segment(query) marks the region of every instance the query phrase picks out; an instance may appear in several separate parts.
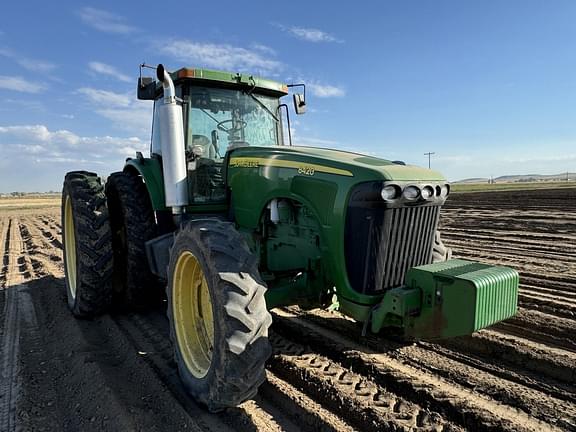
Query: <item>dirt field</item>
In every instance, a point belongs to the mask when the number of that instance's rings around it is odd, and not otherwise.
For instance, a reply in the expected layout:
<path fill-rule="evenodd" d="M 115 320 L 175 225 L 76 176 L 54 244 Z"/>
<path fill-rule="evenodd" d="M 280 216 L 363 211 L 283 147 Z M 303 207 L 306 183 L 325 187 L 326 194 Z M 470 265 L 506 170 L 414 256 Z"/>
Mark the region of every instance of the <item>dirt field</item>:
<path fill-rule="evenodd" d="M 275 352 L 268 365 L 268 378 L 256 399 L 219 415 L 208 414 L 183 392 L 172 359 L 164 308 L 144 314 L 113 314 L 91 321 L 74 320 L 68 312 L 65 299 L 59 208 L 0 208 L 0 245 L 3 249 L 0 271 L 0 356 L 2 379 L 0 386 L 0 431 L 83 430 L 201 431 L 400 430 L 446 431 L 471 430 L 576 430 L 576 189 L 454 194 L 443 212 L 442 228 L 445 241 L 456 250 L 454 256 L 513 266 L 521 272 L 520 310 L 517 317 L 471 336 L 438 343 L 402 344 L 373 336 L 362 338 L 358 326 L 336 313 L 288 308 L 274 310 L 275 320 L 271 338 Z"/>

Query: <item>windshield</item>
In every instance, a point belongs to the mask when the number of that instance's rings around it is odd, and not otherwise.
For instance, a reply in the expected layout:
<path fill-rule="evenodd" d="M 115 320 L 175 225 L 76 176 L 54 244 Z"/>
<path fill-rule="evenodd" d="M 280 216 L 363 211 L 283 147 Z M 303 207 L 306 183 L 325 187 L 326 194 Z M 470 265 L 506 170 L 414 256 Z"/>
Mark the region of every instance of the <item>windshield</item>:
<path fill-rule="evenodd" d="M 187 149 L 202 152 L 202 157 L 209 158 L 214 160 L 221 159 L 228 150 L 242 146 L 275 146 L 281 143 L 281 125 L 279 115 L 277 110 L 279 102 L 277 98 L 256 94 L 250 94 L 237 90 L 189 86 Z M 199 151 L 196 146 L 203 147 Z"/>

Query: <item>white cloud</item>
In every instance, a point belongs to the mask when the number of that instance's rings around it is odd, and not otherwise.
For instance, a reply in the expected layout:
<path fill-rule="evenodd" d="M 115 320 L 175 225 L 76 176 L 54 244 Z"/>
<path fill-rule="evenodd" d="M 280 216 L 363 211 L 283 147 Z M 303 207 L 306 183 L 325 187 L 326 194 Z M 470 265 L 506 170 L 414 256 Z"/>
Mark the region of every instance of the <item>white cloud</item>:
<path fill-rule="evenodd" d="M 265 54 L 274 55 L 276 55 L 276 51 L 272 48 L 262 44 L 256 43 L 254 43 L 249 46 L 254 50 L 259 51 Z"/>
<path fill-rule="evenodd" d="M 544 156 L 538 155 L 527 157 L 522 158 L 514 157 L 503 158 L 503 160 L 512 164 L 516 164 L 537 163 L 558 162 L 571 161 L 576 160 L 576 154 L 565 154 L 561 155 Z"/>
<path fill-rule="evenodd" d="M 125 19 L 118 15 L 99 9 L 88 7 L 84 7 L 79 12 L 80 17 L 84 23 L 102 32 L 120 34 L 127 34 L 135 32 L 137 29 L 134 27 L 125 23 Z"/>
<path fill-rule="evenodd" d="M 13 60 L 22 67 L 28 70 L 35 72 L 48 73 L 52 71 L 56 68 L 55 64 L 45 61 L 21 56 L 8 49 L 2 48 L 4 49 L 0 49 L 0 55 L 8 58 Z"/>
<path fill-rule="evenodd" d="M 437 161 L 451 163 L 455 163 L 472 162 L 475 158 L 469 155 L 444 155 L 438 154 L 440 155 L 432 155 L 432 159 L 436 160 Z"/>
<path fill-rule="evenodd" d="M 280 24 L 272 24 L 280 29 L 285 32 L 296 38 L 310 42 L 318 43 L 321 42 L 333 42 L 342 43 L 343 41 L 337 38 L 331 34 L 321 30 L 314 28 L 307 28 L 295 26 L 287 26 Z"/>
<path fill-rule="evenodd" d="M 18 64 L 28 70 L 35 72 L 47 73 L 52 71 L 57 67 L 52 63 L 35 59 L 25 58 L 20 58 L 16 60 Z"/>
<path fill-rule="evenodd" d="M 3 98 L 0 102 L 0 111 L 12 111 L 22 109 L 29 111 L 46 112 L 47 110 L 43 102 L 38 100 L 29 100 L 22 98 Z"/>
<path fill-rule="evenodd" d="M 44 125 L 30 125 L 28 126 L 16 126 L 0 127 L 0 143 L 9 145 L 24 146 L 38 144 L 60 143 L 62 145 L 74 147 L 78 144 L 79 138 L 74 134 L 66 130 L 60 130 L 52 132 Z"/>
<path fill-rule="evenodd" d="M 30 93 L 38 93 L 44 90 L 47 87 L 41 83 L 28 80 L 18 76 L 0 76 L 0 89 L 4 89 L 21 92 Z"/>
<path fill-rule="evenodd" d="M 76 91 L 85 96 L 90 104 L 94 107 L 94 112 L 99 115 L 111 121 L 113 126 L 118 129 L 142 137 L 150 137 L 152 118 L 152 104 L 148 101 L 140 101 L 135 99 L 133 93 L 117 93 L 105 90 L 92 88 L 81 88 Z"/>
<path fill-rule="evenodd" d="M 342 87 L 331 85 L 321 83 L 313 81 L 309 81 L 307 84 L 307 88 L 310 89 L 311 93 L 316 96 L 322 98 L 337 97 L 341 97 L 345 96 L 345 91 Z"/>
<path fill-rule="evenodd" d="M 339 142 L 332 140 L 316 138 L 303 136 L 299 136 L 293 128 L 292 131 L 292 136 L 294 144 L 298 146 L 317 147 L 339 147 Z"/>
<path fill-rule="evenodd" d="M 25 125 L 23 126 L 12 126 L 0 127 L 0 145 L 7 154 L 17 158 L 25 154 L 34 155 L 36 162 L 57 161 L 65 162 L 92 161 L 103 163 L 107 161 L 114 163 L 127 156 L 134 156 L 136 151 L 146 151 L 147 145 L 141 138 L 133 137 L 124 138 L 109 136 L 90 136 L 86 137 L 80 136 L 68 130 L 61 130 L 51 131 L 44 125 Z"/>
<path fill-rule="evenodd" d="M 93 61 L 88 63 L 90 70 L 91 70 L 99 74 L 110 76 L 120 81 L 126 82 L 130 82 L 133 80 L 127 75 L 122 73 L 117 69 L 113 66 L 99 62 Z"/>
<path fill-rule="evenodd" d="M 132 98 L 129 94 L 112 92 L 110 91 L 92 88 L 81 88 L 76 91 L 81 94 L 87 97 L 90 102 L 107 107 L 127 107 L 131 105 Z"/>
<path fill-rule="evenodd" d="M 152 116 L 152 105 L 145 102 L 140 102 L 124 109 L 100 109 L 96 110 L 96 113 L 109 120 L 110 120 L 115 127 L 120 130 L 135 134 L 141 137 L 149 137 L 151 132 Z"/>
<path fill-rule="evenodd" d="M 247 70 L 255 72 L 259 70 L 266 71 L 270 71 L 277 70 L 282 68 L 282 64 L 278 61 L 264 56 L 261 49 L 248 49 L 226 44 L 204 43 L 181 39 L 174 39 L 158 45 L 158 49 L 174 58 L 187 64 L 194 64 L 221 69 L 236 70 Z"/>

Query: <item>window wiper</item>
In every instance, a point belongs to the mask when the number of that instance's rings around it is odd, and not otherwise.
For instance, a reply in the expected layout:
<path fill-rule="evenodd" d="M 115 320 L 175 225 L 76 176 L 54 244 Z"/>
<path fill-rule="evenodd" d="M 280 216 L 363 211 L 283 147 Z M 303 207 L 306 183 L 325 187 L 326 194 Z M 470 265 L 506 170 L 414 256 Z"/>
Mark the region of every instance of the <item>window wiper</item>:
<path fill-rule="evenodd" d="M 206 111 L 205 109 L 201 108 L 200 109 L 201 111 L 217 123 L 221 122 L 220 121 Z"/>
<path fill-rule="evenodd" d="M 248 92 L 244 93 L 248 95 L 254 100 L 271 115 L 276 122 L 279 122 L 279 120 L 277 116 L 263 103 L 250 92 Z"/>

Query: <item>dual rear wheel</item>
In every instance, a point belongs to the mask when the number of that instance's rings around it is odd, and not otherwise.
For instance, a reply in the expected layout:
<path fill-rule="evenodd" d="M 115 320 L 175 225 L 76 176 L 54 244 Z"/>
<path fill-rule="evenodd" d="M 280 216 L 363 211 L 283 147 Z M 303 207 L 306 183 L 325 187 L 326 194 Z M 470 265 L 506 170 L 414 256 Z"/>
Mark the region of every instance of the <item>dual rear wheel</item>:
<path fill-rule="evenodd" d="M 264 365 L 271 352 L 268 336 L 271 317 L 267 310 L 264 295 L 266 288 L 259 275 L 256 259 L 232 224 L 213 219 L 191 221 L 177 233 L 171 250 L 166 291 L 171 335 L 176 363 L 183 383 L 189 393 L 213 412 L 237 405 L 254 396 L 265 377 Z M 71 172 L 66 175 L 62 198 L 62 223 L 68 305 L 75 316 L 85 318 L 93 317 L 106 312 L 112 303 L 113 294 L 120 297 L 124 305 L 139 306 L 148 302 L 150 297 L 158 293 L 158 281 L 149 271 L 145 254 L 145 241 L 155 235 L 154 215 L 144 186 L 139 178 L 126 173 L 111 174 L 105 187 L 93 172 Z"/>
<path fill-rule="evenodd" d="M 109 308 L 112 298 L 112 286 L 111 282 L 113 261 L 112 254 L 111 232 L 108 222 L 108 212 L 103 186 L 99 178 L 93 173 L 81 171 L 66 174 L 62 196 L 62 226 L 64 250 L 64 262 L 66 281 L 66 288 L 68 305 L 73 314 L 78 317 L 86 318 L 103 313 Z"/>

